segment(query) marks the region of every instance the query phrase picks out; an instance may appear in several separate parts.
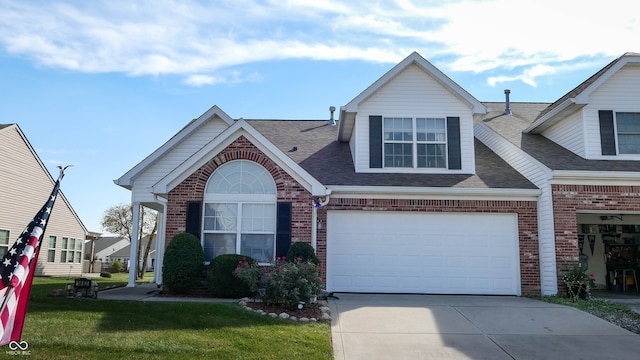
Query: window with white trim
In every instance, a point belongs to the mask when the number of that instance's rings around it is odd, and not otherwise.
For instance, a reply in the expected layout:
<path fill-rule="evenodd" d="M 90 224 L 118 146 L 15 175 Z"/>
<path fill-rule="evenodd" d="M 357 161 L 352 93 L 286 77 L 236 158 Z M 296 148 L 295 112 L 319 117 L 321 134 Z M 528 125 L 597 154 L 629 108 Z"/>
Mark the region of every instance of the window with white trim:
<path fill-rule="evenodd" d="M 237 160 L 223 165 L 214 172 L 210 178 L 205 189 L 203 219 L 203 248 L 206 262 L 222 254 L 241 254 L 249 256 L 261 262 L 272 262 L 275 254 L 276 206 L 277 197 L 275 183 L 269 172 L 259 164 L 246 160 Z"/>
<path fill-rule="evenodd" d="M 9 242 L 10 232 L 9 230 L 0 230 L 0 256 L 4 256 L 8 251 L 8 247 Z"/>
<path fill-rule="evenodd" d="M 618 142 L 618 154 L 640 154 L 640 113 L 636 112 L 616 112 L 616 127 Z"/>
<path fill-rule="evenodd" d="M 446 118 L 406 118 L 384 117 L 383 122 L 383 151 L 384 167 L 415 168 L 447 168 L 447 147 Z"/>
<path fill-rule="evenodd" d="M 55 236 L 49 236 L 48 243 L 48 249 L 47 262 L 51 263 L 55 262 L 56 252 L 57 241 L 57 237 Z"/>

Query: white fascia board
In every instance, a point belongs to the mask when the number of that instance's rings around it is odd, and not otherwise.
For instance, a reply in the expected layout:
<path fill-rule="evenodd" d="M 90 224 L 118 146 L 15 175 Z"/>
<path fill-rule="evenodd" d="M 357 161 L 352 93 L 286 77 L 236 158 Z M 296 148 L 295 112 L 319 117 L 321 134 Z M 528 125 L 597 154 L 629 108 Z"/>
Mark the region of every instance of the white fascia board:
<path fill-rule="evenodd" d="M 230 126 L 234 124 L 234 120 L 230 117 L 216 105 L 214 105 L 202 115 L 188 124 L 161 146 L 122 176 L 120 178 L 113 180 L 115 184 L 131 190 L 134 184 L 135 178 L 155 162 L 167 153 L 204 124 L 210 119 L 217 115 L 221 119 Z"/>
<path fill-rule="evenodd" d="M 190 175 L 238 138 L 243 135 L 254 145 L 302 185 L 315 196 L 327 196 L 327 189 L 307 172 L 245 121 L 241 119 L 190 157 L 184 162 L 164 177 L 157 183 L 151 189 L 154 194 L 166 194 Z"/>
<path fill-rule="evenodd" d="M 536 120 L 529 126 L 523 130 L 523 133 L 538 133 L 543 130 L 554 124 L 551 120 L 559 114 L 569 109 L 572 105 L 576 104 L 576 98 L 569 98 L 552 110 L 540 118 Z"/>
<path fill-rule="evenodd" d="M 614 186 L 640 186 L 640 172 L 600 171 L 590 171 L 568 170 L 554 170 L 551 182 L 553 184 L 578 185 L 591 185 Z"/>
<path fill-rule="evenodd" d="M 576 96 L 577 103 L 583 103 L 585 104 L 589 102 L 589 96 L 603 84 L 607 81 L 624 66 L 630 63 L 636 63 L 640 62 L 640 58 L 636 56 L 624 56 L 603 74 L 600 76 L 591 84 Z"/>
<path fill-rule="evenodd" d="M 346 186 L 337 185 L 326 187 L 332 191 L 332 198 L 364 198 L 387 199 L 417 199 L 456 200 L 501 200 L 524 201 L 537 201 L 542 192 L 540 189 L 520 189 L 498 188 L 450 188 L 428 187 L 408 187 L 386 186 Z"/>

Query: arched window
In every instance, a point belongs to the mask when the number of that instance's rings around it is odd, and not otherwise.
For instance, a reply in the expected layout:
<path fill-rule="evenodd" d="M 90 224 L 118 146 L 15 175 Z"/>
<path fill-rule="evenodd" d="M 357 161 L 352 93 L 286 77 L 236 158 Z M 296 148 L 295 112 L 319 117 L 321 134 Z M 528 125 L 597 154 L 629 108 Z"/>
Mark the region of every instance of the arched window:
<path fill-rule="evenodd" d="M 206 262 L 222 254 L 240 254 L 249 256 L 261 262 L 270 262 L 274 259 L 275 249 L 276 205 L 277 198 L 275 182 L 268 171 L 256 163 L 245 160 L 239 160 L 224 164 L 215 171 L 210 178 L 205 189 L 203 223 L 203 246 Z"/>

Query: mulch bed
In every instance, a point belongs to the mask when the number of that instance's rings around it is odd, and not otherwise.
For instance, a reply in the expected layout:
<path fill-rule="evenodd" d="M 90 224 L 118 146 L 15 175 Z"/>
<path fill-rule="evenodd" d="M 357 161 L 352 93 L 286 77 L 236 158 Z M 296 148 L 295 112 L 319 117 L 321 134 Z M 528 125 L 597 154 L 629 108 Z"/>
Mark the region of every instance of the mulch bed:
<path fill-rule="evenodd" d="M 318 319 L 318 320 L 322 318 L 322 313 L 319 307 L 321 306 L 317 303 L 313 304 L 307 304 L 304 308 L 300 310 L 296 309 L 290 309 L 277 306 L 268 306 L 261 302 L 256 302 L 248 301 L 247 306 L 255 310 L 262 310 L 268 313 L 274 313 L 279 314 L 284 312 L 299 319 L 303 317 L 310 318 L 308 319 L 314 318 Z"/>

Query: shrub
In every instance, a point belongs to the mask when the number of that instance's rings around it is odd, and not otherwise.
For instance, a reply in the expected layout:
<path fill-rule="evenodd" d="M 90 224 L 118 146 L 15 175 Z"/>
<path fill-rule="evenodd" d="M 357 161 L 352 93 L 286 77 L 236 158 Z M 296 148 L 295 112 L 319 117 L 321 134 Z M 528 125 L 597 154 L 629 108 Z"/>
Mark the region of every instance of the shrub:
<path fill-rule="evenodd" d="M 207 281 L 209 292 L 214 296 L 222 298 L 240 298 L 252 295 L 252 290 L 247 282 L 240 278 L 234 276 L 234 271 L 240 262 L 255 263 L 256 261 L 247 256 L 232 254 L 225 254 L 218 256 L 211 261 L 207 273 Z"/>
<path fill-rule="evenodd" d="M 290 247 L 287 253 L 286 259 L 291 262 L 298 261 L 306 262 L 310 261 L 317 265 L 321 264 L 318 259 L 312 246 L 307 243 L 303 242 L 294 242 Z"/>
<path fill-rule="evenodd" d="M 100 277 L 107 278 L 111 278 L 112 276 L 113 275 L 109 272 L 105 271 L 100 273 Z"/>
<path fill-rule="evenodd" d="M 319 295 L 321 288 L 321 279 L 319 276 L 319 267 L 311 261 L 304 261 L 296 260 L 292 262 L 287 261 L 283 258 L 278 258 L 275 264 L 262 268 L 255 262 L 243 262 L 239 263 L 235 271 L 236 276 L 247 281 L 253 282 L 250 288 L 264 288 L 264 293 L 262 299 L 266 305 L 276 305 L 285 307 L 295 309 L 300 302 L 309 302 L 312 295 Z"/>
<path fill-rule="evenodd" d="M 200 242 L 193 234 L 185 233 L 180 233 L 172 238 L 165 251 L 162 270 L 163 274 L 164 284 L 169 292 L 177 294 L 184 294 L 196 286 L 200 277 L 200 273 L 203 268 L 204 257 L 202 248 Z"/>
<path fill-rule="evenodd" d="M 116 260 L 114 261 L 112 261 L 110 265 L 111 267 L 111 273 L 120 273 L 123 269 L 123 265 L 120 261 Z"/>

